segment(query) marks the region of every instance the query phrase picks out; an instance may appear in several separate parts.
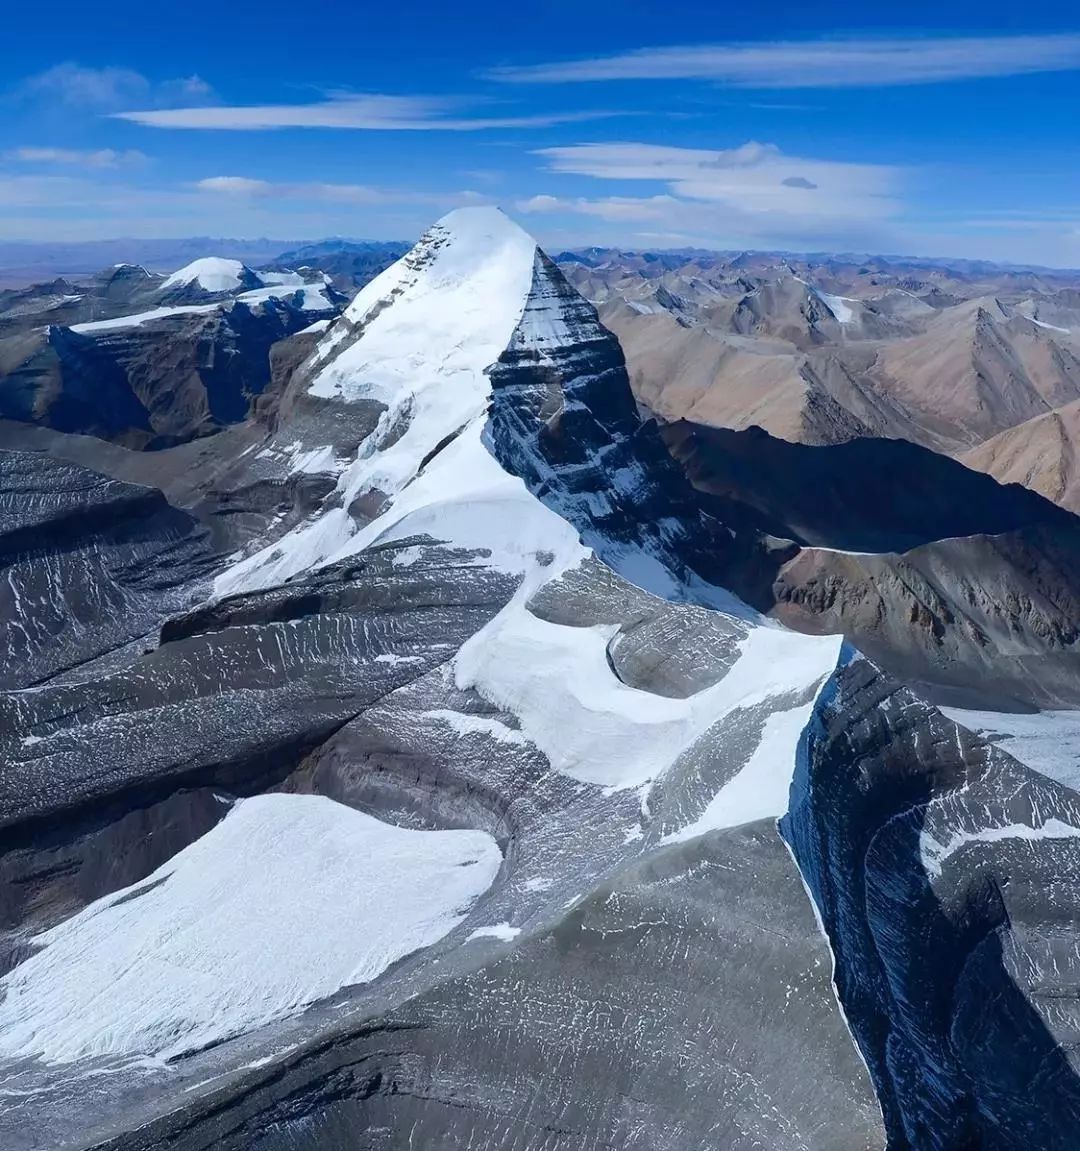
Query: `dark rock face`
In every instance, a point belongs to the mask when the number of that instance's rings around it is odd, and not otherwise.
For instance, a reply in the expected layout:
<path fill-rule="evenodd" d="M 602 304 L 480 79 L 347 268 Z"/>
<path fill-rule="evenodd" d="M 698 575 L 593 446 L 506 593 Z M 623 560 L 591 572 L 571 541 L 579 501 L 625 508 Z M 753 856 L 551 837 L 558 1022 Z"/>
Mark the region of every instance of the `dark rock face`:
<path fill-rule="evenodd" d="M 0 451 L 0 601 L 0 685 L 8 689 L 30 686 L 155 630 L 162 617 L 192 601 L 215 559 L 204 529 L 189 515 L 170 506 L 157 490 L 129 485 L 40 454 Z"/>
<path fill-rule="evenodd" d="M 146 442 L 153 434 L 148 412 L 132 388 L 122 365 L 93 339 L 65 328 L 50 325 L 45 330 L 14 336 L 0 342 L 0 416 L 30 424 L 43 424 L 60 432 L 88 434 L 135 445 Z"/>
<path fill-rule="evenodd" d="M 1080 797 L 976 739 L 885 678 L 864 660 L 840 670 L 822 697 L 803 739 L 789 813 L 780 823 L 822 916 L 835 955 L 837 992 L 877 1087 L 892 1148 L 1069 1148 L 1080 1120 L 1080 1082 L 1074 1065 L 1080 1022 L 1072 992 L 1062 1001 L 1054 996 L 1077 976 L 1077 961 L 1059 933 L 1079 912 L 1069 877 L 1080 863 Z"/>
<path fill-rule="evenodd" d="M 208 291 L 199 279 L 167 286 L 163 278 L 136 265 L 120 264 L 84 284 L 72 285 L 63 280 L 18 291 L 0 292 L 0 417 L 72 433 L 93 435 L 134 448 L 162 449 L 248 419 L 264 391 L 279 392 L 285 382 L 280 378 L 291 357 L 273 353 L 277 345 L 321 320 L 334 318 L 347 300 L 317 272 L 265 277 L 238 263 L 235 282 L 225 291 Z"/>
<path fill-rule="evenodd" d="M 1080 704 L 1080 519 L 1023 487 L 1002 485 L 943 456 L 903 441 L 866 439 L 822 447 L 782 442 L 757 428 L 741 432 L 679 423 L 662 427 L 663 439 L 701 496 L 704 511 L 733 531 L 737 541 L 719 578 L 756 608 L 810 634 L 841 634 L 892 674 L 940 703 L 992 708 L 1073 707 Z"/>
<path fill-rule="evenodd" d="M 288 300 L 270 300 L 254 308 L 241 303 L 207 313 L 179 313 L 129 326 L 84 333 L 52 326 L 41 336 L 16 336 L 0 344 L 0 416 L 44 425 L 59 431 L 99 435 L 133 447 L 160 449 L 244 420 L 273 378 L 272 348 L 319 317 L 289 305 Z"/>
<path fill-rule="evenodd" d="M 394 548 L 249 598 L 230 600 L 172 621 L 164 628 L 161 645 L 128 667 L 95 682 L 58 684 L 28 695 L 0 697 L 12 773 L 0 786 L 0 826 L 10 826 L 149 787 L 169 791 L 199 772 L 261 756 L 277 746 L 317 743 L 368 703 L 447 656 L 509 596 L 512 583 L 493 574 L 478 580 L 469 577 L 458 556 L 435 554 L 429 566 L 417 563 L 392 580 Z M 103 725 L 97 741 L 88 734 L 99 722 Z M 27 746 L 17 743 L 16 734 L 33 737 Z M 398 653 L 411 658 L 378 660 Z M 191 728 L 197 707 L 198 729 Z"/>
<path fill-rule="evenodd" d="M 532 289 L 522 319 L 505 353 L 489 372 L 494 397 L 485 435 L 493 453 L 506 470 L 523 478 L 532 493 L 577 527 L 584 541 L 615 569 L 636 561 L 637 579 L 646 578 L 649 565 L 669 590 L 682 579 L 729 574 L 738 553 L 728 532 L 703 516 L 694 494 L 666 450 L 655 423 L 640 420 L 618 341 L 599 323 L 595 309 L 570 286 L 561 272 L 544 254 L 538 252 Z"/>
<path fill-rule="evenodd" d="M 1064 528 L 1037 527 L 996 535 L 942 540 L 899 555 L 852 555 L 806 549 L 780 567 L 773 586 L 774 614 L 787 625 L 815 633 L 841 633 L 896 676 L 916 686 L 935 701 L 963 706 L 1015 709 L 1074 707 L 1080 702 L 1078 649 L 1080 529 L 1069 523 Z"/>

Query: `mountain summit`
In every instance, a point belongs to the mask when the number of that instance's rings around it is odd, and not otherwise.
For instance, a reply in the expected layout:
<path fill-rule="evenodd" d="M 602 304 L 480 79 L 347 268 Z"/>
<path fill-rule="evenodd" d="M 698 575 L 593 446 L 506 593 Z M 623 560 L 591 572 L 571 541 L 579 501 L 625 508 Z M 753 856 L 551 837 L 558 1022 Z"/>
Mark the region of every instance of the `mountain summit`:
<path fill-rule="evenodd" d="M 16 653 L 0 703 L 0 883 L 0 1083 L 22 1101 L 19 1115 L 0 1109 L 4 1146 L 336 1151 L 417 1146 L 689 1148 L 1004 1146 L 1052 1146 L 1080 1108 L 1080 1087 L 1062 1051 L 1073 1039 L 1076 995 L 1063 993 L 1080 907 L 1064 875 L 1080 864 L 1080 796 L 953 723 L 833 634 L 798 634 L 748 603 L 801 545 L 767 530 L 783 518 L 782 486 L 734 460 L 720 491 L 702 491 L 634 401 L 620 344 L 527 234 L 496 209 L 462 209 L 443 218 L 332 321 L 296 336 L 268 402 L 226 432 L 167 450 L 136 480 L 134 453 L 86 451 L 51 432 L 41 453 L 2 453 L 4 557 L 20 578 L 49 573 L 31 598 L 11 579 L 11 616 L 39 653 L 60 625 L 37 606 L 43 597 L 76 617 L 62 667 L 29 673 Z M 118 508 L 132 507 L 131 571 L 111 526 Z M 112 646 L 85 637 L 110 614 L 130 621 Z M 1031 1074 L 1017 1090 L 1017 1051 L 1031 1053 Z M 1001 514 L 982 488 L 979 515 Z M 89 491 L 103 513 L 80 518 Z"/>

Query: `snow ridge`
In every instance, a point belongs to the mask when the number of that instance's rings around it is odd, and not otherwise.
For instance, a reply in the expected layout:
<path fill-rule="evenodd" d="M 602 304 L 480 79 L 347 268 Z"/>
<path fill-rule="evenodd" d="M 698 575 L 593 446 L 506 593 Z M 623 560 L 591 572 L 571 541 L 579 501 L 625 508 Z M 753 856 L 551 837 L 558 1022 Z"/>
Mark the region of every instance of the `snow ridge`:
<path fill-rule="evenodd" d="M 346 510 L 357 497 L 371 494 L 388 503 L 414 483 L 423 463 L 441 444 L 474 424 L 477 438 L 488 408 L 492 389 L 486 371 L 506 348 L 523 312 L 531 288 L 536 242 L 498 210 L 463 209 L 450 213 L 428 231 L 407 255 L 362 289 L 317 347 L 319 367 L 308 389 L 312 397 L 346 404 L 370 400 L 385 406 L 377 426 L 338 475 L 336 506 L 218 576 L 214 590 L 218 596 L 265 586 L 363 547 L 374 537 L 370 531 L 353 541 L 358 526 Z M 486 483 L 496 482 L 490 466 L 476 454 L 468 467 L 481 472 Z M 465 487 L 479 495 L 466 473 L 450 477 L 450 492 Z M 390 522 L 401 517 L 390 508 Z"/>

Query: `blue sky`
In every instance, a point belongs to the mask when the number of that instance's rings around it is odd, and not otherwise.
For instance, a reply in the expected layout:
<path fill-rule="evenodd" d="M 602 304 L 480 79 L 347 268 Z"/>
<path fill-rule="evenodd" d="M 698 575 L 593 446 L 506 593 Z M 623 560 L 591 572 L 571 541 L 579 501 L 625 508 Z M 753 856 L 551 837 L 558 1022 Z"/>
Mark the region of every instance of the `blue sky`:
<path fill-rule="evenodd" d="M 46 12 L 24 2 L 7 6 L 0 66 L 0 239 L 73 240 L 112 237 L 230 236 L 411 238 L 447 209 L 465 203 L 499 202 L 550 248 L 580 243 L 891 252 L 1080 266 L 1080 12 L 1054 0 L 1040 6 L 910 0 L 900 13 L 894 6 L 859 6 L 831 1 L 734 5 L 676 0 L 396 3 L 194 0 L 165 7 L 119 0 L 100 5 L 54 0 Z"/>

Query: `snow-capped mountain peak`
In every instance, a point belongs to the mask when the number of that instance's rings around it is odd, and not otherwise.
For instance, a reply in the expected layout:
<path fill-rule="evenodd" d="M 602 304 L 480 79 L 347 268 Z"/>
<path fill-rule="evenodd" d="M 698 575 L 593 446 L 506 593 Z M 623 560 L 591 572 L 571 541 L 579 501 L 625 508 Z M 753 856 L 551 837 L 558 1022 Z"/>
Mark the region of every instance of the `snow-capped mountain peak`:
<path fill-rule="evenodd" d="M 160 286 L 162 291 L 184 286 L 193 285 L 211 293 L 218 293 L 235 291 L 246 285 L 256 275 L 240 261 L 216 257 L 202 257 L 173 272 Z"/>
<path fill-rule="evenodd" d="M 365 287 L 321 341 L 309 367 L 301 405 L 316 414 L 316 424 L 331 440 L 366 411 L 378 411 L 378 418 L 346 460 L 332 449 L 322 455 L 338 474 L 336 505 L 224 573 L 215 584 L 220 595 L 279 580 L 341 552 L 363 524 L 346 511 L 359 500 L 383 512 L 440 446 L 486 415 L 492 394 L 488 370 L 509 345 L 530 297 L 537 251 L 535 241 L 497 208 L 476 207 L 454 210 L 432 226 L 406 255 Z M 333 448 L 326 444 L 308 443 L 308 449 Z"/>

